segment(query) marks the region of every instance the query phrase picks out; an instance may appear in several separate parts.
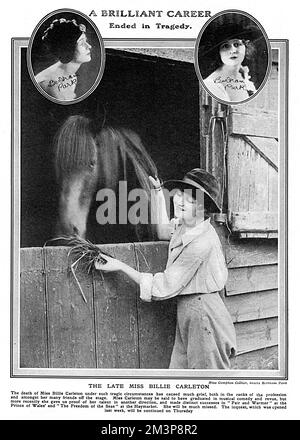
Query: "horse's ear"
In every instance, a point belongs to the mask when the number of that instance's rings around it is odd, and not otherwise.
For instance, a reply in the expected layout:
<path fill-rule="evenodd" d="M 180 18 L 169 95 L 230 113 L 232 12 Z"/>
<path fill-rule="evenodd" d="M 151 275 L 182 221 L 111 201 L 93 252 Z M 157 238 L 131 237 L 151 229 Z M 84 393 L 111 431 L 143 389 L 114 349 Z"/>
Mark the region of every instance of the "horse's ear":
<path fill-rule="evenodd" d="M 107 114 L 105 106 L 101 103 L 101 109 L 99 104 L 97 104 L 97 108 L 94 116 L 90 118 L 89 117 L 90 121 L 89 128 L 94 138 L 101 130 L 102 130 L 105 124 L 106 120 L 106 114 Z"/>
<path fill-rule="evenodd" d="M 96 119 L 91 119 L 89 123 L 89 129 L 94 139 L 96 136 L 102 128 L 101 121 Z"/>

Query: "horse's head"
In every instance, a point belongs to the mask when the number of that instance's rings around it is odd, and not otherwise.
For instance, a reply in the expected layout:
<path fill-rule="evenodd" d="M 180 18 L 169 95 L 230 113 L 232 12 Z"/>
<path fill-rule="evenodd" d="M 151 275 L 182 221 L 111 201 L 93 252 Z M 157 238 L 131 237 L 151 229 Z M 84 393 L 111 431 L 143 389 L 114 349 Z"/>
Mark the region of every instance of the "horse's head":
<path fill-rule="evenodd" d="M 133 131 L 121 128 L 103 127 L 97 133 L 90 123 L 90 119 L 80 116 L 72 116 L 67 119 L 58 132 L 55 139 L 55 148 L 54 153 L 56 177 L 60 188 L 59 224 L 58 231 L 67 234 L 73 234 L 75 230 L 80 236 L 85 236 L 88 215 L 91 207 L 96 200 L 97 191 L 104 188 L 113 190 L 117 197 L 120 181 L 126 181 L 128 192 L 134 189 L 139 188 L 143 189 L 146 196 L 146 202 L 149 209 L 151 200 L 149 175 L 155 176 L 157 172 L 156 166 L 147 152 L 139 136 Z M 137 238 L 147 239 L 155 237 L 149 216 L 149 221 L 145 227 L 141 228 L 140 225 L 134 226 Z M 95 224 L 93 234 L 98 241 L 98 231 L 100 225 Z M 100 232 L 106 235 L 103 226 Z M 132 229 L 132 225 L 128 225 L 128 230 Z"/>
<path fill-rule="evenodd" d="M 155 228 L 151 223 L 151 208 L 155 209 L 151 204 L 150 184 L 149 175 L 153 176 L 157 175 L 157 169 L 153 161 L 143 145 L 141 139 L 138 134 L 131 130 L 123 128 L 104 127 L 95 137 L 98 150 L 98 170 L 99 174 L 98 189 L 104 188 L 113 190 L 117 201 L 117 216 L 121 209 L 119 187 L 120 182 L 126 182 L 127 197 L 131 190 L 139 189 L 143 189 L 143 205 L 148 214 L 147 218 L 143 219 L 147 222 L 130 224 L 128 217 L 127 230 L 122 223 L 116 225 L 115 231 L 122 231 L 119 236 L 121 240 L 128 240 L 131 236 L 133 241 L 154 239 L 156 237 Z M 106 226 L 107 234 L 114 239 L 115 235 L 112 225 Z M 130 203 L 126 203 L 127 209 L 129 209 Z"/>
<path fill-rule="evenodd" d="M 75 173 L 88 172 L 92 174 L 97 174 L 97 147 L 90 129 L 90 120 L 82 116 L 77 115 L 68 117 L 67 119 L 56 134 L 54 142 L 54 161 L 57 180 L 59 184 L 63 182 L 67 179 L 73 177 Z"/>
<path fill-rule="evenodd" d="M 96 188 L 98 172 L 97 165 L 97 149 L 95 141 L 90 130 L 90 122 L 88 118 L 78 116 L 70 116 L 64 123 L 56 134 L 54 144 L 54 163 L 57 181 L 60 193 L 59 206 L 59 223 L 57 229 L 59 233 L 70 234 L 77 233 L 81 236 L 85 236 L 86 225 L 86 221 L 92 198 Z"/>

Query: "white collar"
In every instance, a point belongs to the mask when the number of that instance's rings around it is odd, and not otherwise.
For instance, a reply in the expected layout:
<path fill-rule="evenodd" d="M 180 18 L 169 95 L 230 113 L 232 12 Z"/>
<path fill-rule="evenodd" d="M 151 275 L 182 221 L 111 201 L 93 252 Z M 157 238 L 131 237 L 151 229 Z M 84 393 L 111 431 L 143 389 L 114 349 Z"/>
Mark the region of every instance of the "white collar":
<path fill-rule="evenodd" d="M 196 224 L 193 228 L 189 228 L 186 232 L 183 233 L 182 238 L 182 242 L 184 246 L 189 243 L 194 239 L 198 237 L 202 233 L 207 231 L 210 225 L 210 218 L 206 219 L 208 220 L 204 220 L 199 223 Z"/>

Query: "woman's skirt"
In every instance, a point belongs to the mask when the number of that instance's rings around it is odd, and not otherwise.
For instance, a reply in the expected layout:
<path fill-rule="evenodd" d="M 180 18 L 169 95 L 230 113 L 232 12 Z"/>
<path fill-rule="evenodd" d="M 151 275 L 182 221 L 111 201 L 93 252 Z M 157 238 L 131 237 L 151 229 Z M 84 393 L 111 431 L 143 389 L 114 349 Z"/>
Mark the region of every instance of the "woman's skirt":
<path fill-rule="evenodd" d="M 225 305 L 218 292 L 202 294 L 183 295 L 177 297 L 177 320 L 175 341 L 169 367 L 173 369 L 230 369 L 230 359 L 236 354 L 236 338 L 234 326 L 230 315 Z"/>

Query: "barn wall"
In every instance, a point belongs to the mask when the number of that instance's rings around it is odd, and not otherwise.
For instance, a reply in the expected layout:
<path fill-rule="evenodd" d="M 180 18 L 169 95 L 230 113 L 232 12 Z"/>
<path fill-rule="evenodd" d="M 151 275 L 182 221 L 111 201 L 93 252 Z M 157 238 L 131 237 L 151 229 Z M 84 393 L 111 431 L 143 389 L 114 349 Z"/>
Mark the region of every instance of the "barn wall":
<path fill-rule="evenodd" d="M 21 248 L 20 335 L 20 367 L 33 368 L 163 368 L 168 368 L 175 333 L 176 313 L 176 299 L 153 303 L 144 303 L 139 299 L 137 285 L 122 274 L 114 273 L 86 275 L 79 269 L 78 277 L 87 300 L 85 304 L 68 266 L 68 248 L 62 247 Z M 223 229 L 219 226 L 218 231 L 223 243 L 229 267 L 229 276 L 224 299 L 233 319 L 236 329 L 239 354 L 233 363 L 233 368 L 246 369 L 269 369 L 277 366 L 277 337 L 278 301 L 277 278 L 277 245 L 271 240 L 249 240 L 242 240 L 228 245 Z M 135 267 L 139 270 L 156 273 L 166 267 L 167 242 L 102 245 L 103 250 Z"/>

